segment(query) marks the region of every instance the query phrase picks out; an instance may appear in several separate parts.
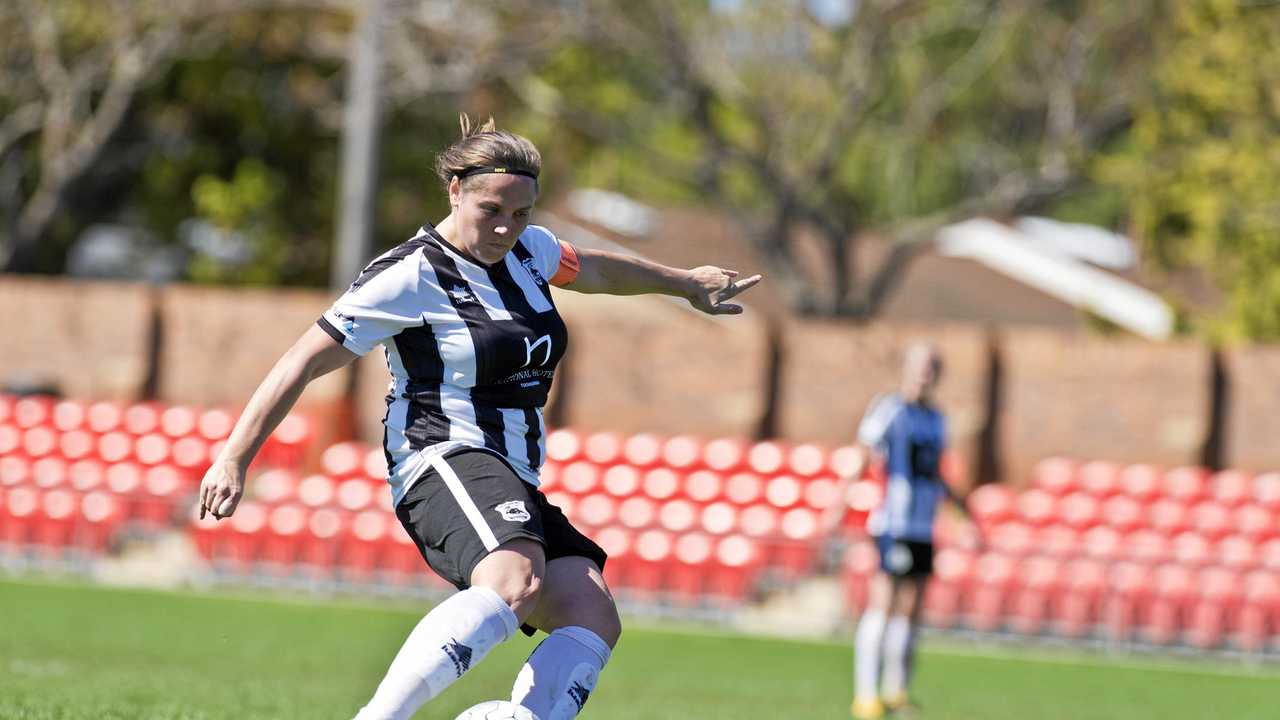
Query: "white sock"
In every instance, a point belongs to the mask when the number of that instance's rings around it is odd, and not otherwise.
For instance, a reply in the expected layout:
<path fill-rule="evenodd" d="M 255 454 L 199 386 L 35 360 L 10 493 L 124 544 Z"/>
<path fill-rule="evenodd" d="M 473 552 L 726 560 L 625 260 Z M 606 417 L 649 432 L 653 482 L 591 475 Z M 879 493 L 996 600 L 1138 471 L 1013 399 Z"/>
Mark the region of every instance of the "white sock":
<path fill-rule="evenodd" d="M 881 646 L 886 624 L 885 612 L 878 610 L 868 610 L 863 613 L 857 629 L 855 643 L 855 700 L 865 700 L 877 697 L 878 679 L 880 664 Z"/>
<path fill-rule="evenodd" d="M 580 626 L 570 626 L 555 630 L 536 647 L 518 674 L 512 690 L 512 701 L 530 709 L 541 720 L 569 720 L 578 715 L 595 685 L 599 674 L 609 660 L 611 652 L 607 643 L 592 631 Z"/>
<path fill-rule="evenodd" d="M 905 616 L 893 616 L 887 622 L 884 633 L 884 663 L 882 685 L 884 696 L 891 698 L 901 694 L 905 690 L 909 659 L 912 630 L 910 619 Z"/>
<path fill-rule="evenodd" d="M 357 713 L 356 720 L 407 720 L 422 705 L 436 696 L 471 667 L 478 663 L 496 645 L 510 638 L 518 627 L 517 617 L 497 593 L 487 587 L 473 587 L 453 595 L 430 611 L 409 635 L 368 704 Z"/>

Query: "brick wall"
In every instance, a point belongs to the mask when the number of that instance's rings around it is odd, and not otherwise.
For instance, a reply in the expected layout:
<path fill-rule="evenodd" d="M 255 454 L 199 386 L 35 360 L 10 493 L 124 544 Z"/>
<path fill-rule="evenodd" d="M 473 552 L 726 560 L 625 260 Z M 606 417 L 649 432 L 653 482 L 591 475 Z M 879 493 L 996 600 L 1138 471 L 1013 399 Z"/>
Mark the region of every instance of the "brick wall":
<path fill-rule="evenodd" d="M 4 309 L 0 332 L 0 386 L 12 388 L 39 386 L 55 388 L 67 395 L 111 399 L 132 399 L 143 395 L 151 367 L 152 290 L 144 285 L 108 282 L 78 282 L 0 275 L 0 306 Z"/>
<path fill-rule="evenodd" d="M 1225 464 L 1251 470 L 1280 470 L 1280 390 L 1280 347 L 1255 347 L 1236 349 L 1225 353 L 1224 363 L 1228 381 L 1228 395 L 1230 399 L 1226 409 L 1225 428 Z"/>

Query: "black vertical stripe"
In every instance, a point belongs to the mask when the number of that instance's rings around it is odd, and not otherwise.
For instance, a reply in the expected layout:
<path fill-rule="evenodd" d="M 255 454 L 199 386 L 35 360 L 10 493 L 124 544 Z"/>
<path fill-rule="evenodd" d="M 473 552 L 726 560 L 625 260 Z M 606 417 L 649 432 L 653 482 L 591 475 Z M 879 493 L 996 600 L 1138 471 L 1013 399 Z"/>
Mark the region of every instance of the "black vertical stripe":
<path fill-rule="evenodd" d="M 505 262 L 500 262 L 488 269 L 488 274 L 499 294 L 504 305 L 514 318 L 524 318 L 531 322 L 538 314 L 530 304 L 524 290 L 519 286 Z M 515 247 L 520 247 L 519 242 Z"/>
<path fill-rule="evenodd" d="M 523 239 L 514 244 L 512 251 L 521 264 L 527 267 L 538 268 L 533 255 L 529 248 L 525 246 Z M 554 306 L 549 285 L 551 278 L 541 278 L 542 282 L 538 282 L 537 285 L 554 309 Z M 539 278 L 535 276 L 535 281 Z M 540 270 L 538 274 L 540 277 Z"/>
<path fill-rule="evenodd" d="M 539 446 L 541 435 L 538 411 L 529 407 L 523 410 L 527 429 L 525 435 L 526 450 L 528 458 L 529 466 L 535 470 L 540 467 L 542 461 Z"/>
<path fill-rule="evenodd" d="M 484 437 L 485 447 L 494 451 L 506 458 L 507 450 L 505 434 L 505 422 L 501 411 L 492 405 L 485 403 L 474 403 L 477 423 Z"/>

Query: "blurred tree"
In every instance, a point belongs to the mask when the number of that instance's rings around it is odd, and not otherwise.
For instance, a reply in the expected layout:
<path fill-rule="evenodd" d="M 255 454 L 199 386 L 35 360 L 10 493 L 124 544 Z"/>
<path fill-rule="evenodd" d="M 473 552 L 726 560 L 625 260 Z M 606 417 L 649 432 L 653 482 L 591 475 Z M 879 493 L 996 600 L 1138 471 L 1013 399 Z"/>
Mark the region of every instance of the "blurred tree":
<path fill-rule="evenodd" d="M 1099 175 L 1132 195 L 1132 222 L 1155 265 L 1166 272 L 1200 267 L 1210 273 L 1228 298 L 1226 312 L 1189 308 L 1193 328 L 1219 340 L 1280 340 L 1280 142 L 1280 4 L 1234 0 L 1197 0 L 1172 4 L 1158 25 L 1153 90 L 1138 107 L 1130 148 L 1104 162 Z"/>
<path fill-rule="evenodd" d="M 626 192 L 665 199 L 708 197 L 740 221 L 744 235 L 770 259 L 770 271 L 802 312 L 859 317 L 874 316 L 914 247 L 945 224 L 971 216 L 1042 212 L 1071 199 L 1075 216 L 1113 212 L 1116 202 L 1089 197 L 1091 157 L 1127 130 L 1131 101 L 1146 74 L 1148 24 L 1155 2 L 993 0 L 969 3 L 932 3 L 915 0 L 849 0 L 846 13 L 799 0 L 692 3 L 675 0 L 639 0 L 627 3 L 591 5 L 582 42 L 566 45 L 533 81 L 514 88 L 534 110 L 549 116 L 561 129 L 560 150 L 585 168 L 583 179 Z M 859 267 L 855 244 L 869 232 L 889 239 L 893 249 L 872 268 Z M 802 238 L 816 235 L 821 261 L 805 258 Z"/>

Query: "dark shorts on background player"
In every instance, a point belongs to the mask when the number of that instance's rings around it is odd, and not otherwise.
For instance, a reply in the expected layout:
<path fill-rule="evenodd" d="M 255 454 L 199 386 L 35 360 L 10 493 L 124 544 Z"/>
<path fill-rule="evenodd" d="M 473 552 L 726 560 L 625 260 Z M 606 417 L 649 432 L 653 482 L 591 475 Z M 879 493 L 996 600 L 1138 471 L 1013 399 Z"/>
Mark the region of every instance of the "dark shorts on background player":
<path fill-rule="evenodd" d="M 917 577 L 930 575 L 933 570 L 934 547 L 932 543 L 893 538 L 885 535 L 875 537 L 875 542 L 880 555 L 880 568 L 893 577 Z"/>
<path fill-rule="evenodd" d="M 469 588 L 471 574 L 475 567 L 491 550 L 508 541 L 525 537 L 544 545 L 546 560 L 572 556 L 587 557 L 602 570 L 608 556 L 600 547 L 573 527 L 559 508 L 549 503 L 542 492 L 522 480 L 505 460 L 487 450 L 465 449 L 447 455 L 443 460 L 459 481 L 453 486 L 433 467 L 412 485 L 396 509 L 397 516 L 430 567 L 440 576 L 460 589 Z"/>

